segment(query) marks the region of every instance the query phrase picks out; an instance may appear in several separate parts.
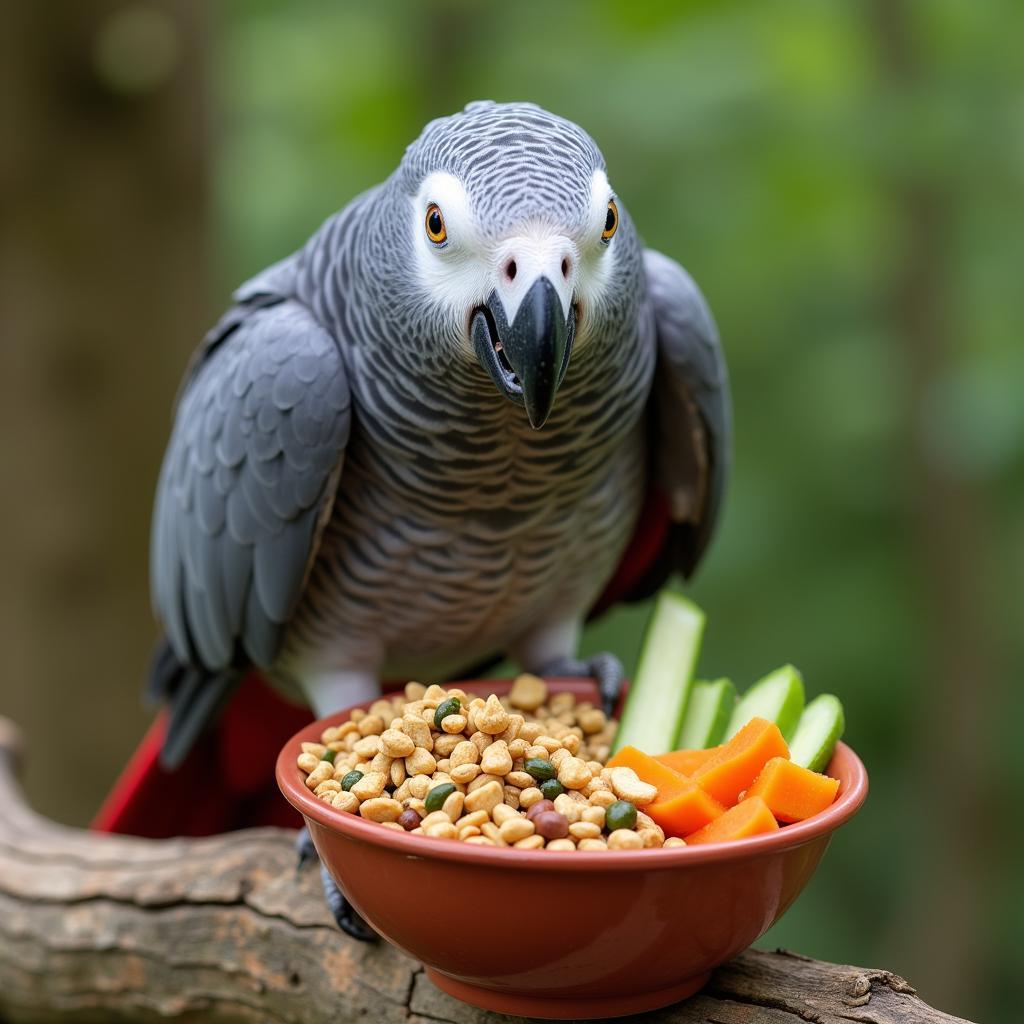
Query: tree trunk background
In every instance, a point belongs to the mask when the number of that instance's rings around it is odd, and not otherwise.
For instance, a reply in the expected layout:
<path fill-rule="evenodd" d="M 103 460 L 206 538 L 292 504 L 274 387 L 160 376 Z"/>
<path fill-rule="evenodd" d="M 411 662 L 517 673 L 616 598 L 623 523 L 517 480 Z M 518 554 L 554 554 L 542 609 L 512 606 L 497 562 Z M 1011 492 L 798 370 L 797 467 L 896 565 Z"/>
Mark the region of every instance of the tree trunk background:
<path fill-rule="evenodd" d="M 18 720 L 32 737 L 54 737 L 54 749 L 74 738 L 75 787 L 53 785 L 50 757 L 34 757 L 25 782 L 34 802 L 55 818 L 76 823 L 87 821 L 149 718 L 138 697 L 155 632 L 149 604 L 147 575 L 149 510 L 177 383 L 189 353 L 212 318 L 207 302 L 208 151 L 201 4 L 196 0 L 149 4 L 104 0 L 6 4 L 0 42 L 0 474 L 4 499 L 0 504 L 0 710 Z"/>

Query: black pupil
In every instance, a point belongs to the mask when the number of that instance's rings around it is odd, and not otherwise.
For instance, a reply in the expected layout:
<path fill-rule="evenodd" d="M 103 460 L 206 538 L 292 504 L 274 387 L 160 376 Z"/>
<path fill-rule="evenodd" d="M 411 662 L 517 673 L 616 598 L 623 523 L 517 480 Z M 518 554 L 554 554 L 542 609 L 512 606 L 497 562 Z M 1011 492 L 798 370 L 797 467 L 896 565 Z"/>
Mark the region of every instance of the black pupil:
<path fill-rule="evenodd" d="M 616 215 L 613 208 L 609 207 L 607 212 L 605 225 L 604 229 L 606 233 L 613 231 L 616 223 Z"/>
<path fill-rule="evenodd" d="M 439 211 L 435 209 L 431 211 L 428 217 L 428 227 L 432 235 L 441 235 L 443 228 L 442 220 Z"/>

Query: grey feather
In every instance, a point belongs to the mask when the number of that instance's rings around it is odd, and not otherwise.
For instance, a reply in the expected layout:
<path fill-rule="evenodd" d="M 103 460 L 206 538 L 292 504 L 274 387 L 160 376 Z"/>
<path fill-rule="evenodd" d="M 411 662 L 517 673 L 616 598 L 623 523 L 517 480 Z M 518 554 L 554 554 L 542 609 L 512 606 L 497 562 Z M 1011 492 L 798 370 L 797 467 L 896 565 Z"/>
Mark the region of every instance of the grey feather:
<path fill-rule="evenodd" d="M 179 595 L 178 599 L 159 604 L 153 591 L 153 605 L 162 621 L 172 646 L 176 651 L 184 653 L 190 649 L 190 643 L 186 623 L 183 603 L 180 599 L 184 569 L 182 562 L 178 555 L 176 529 L 162 505 L 158 502 L 155 509 L 154 521 L 151 533 L 151 571 L 153 581 L 159 578 L 168 594 Z M 169 489 L 166 463 L 158 489 L 158 493 Z"/>
<path fill-rule="evenodd" d="M 204 665 L 224 666 L 230 663 L 232 651 L 231 638 L 218 635 L 211 611 L 207 593 L 194 585 L 187 585 L 184 590 L 185 611 L 190 634 L 199 662 Z"/>
<path fill-rule="evenodd" d="M 690 577 L 710 541 L 717 523 L 731 464 L 731 403 L 726 364 L 716 328 L 704 298 L 691 277 L 674 261 L 652 250 L 645 251 L 645 263 L 648 291 L 654 311 L 658 343 L 658 363 L 652 397 L 653 456 L 656 479 L 669 501 L 674 526 L 676 567 Z"/>
<path fill-rule="evenodd" d="M 254 454 L 251 460 L 250 465 L 253 473 L 264 487 L 274 489 L 280 486 L 282 481 L 284 462 L 283 456 L 279 452 L 267 458 Z"/>
<path fill-rule="evenodd" d="M 239 673 L 232 670 L 210 674 L 194 668 L 185 668 L 169 700 L 169 723 L 161 751 L 160 762 L 165 770 L 172 771 L 180 765 L 197 739 L 217 714 L 239 681 Z"/>
<path fill-rule="evenodd" d="M 260 666 L 273 664 L 278 654 L 285 627 L 271 618 L 260 601 L 254 582 L 249 585 L 245 610 L 245 628 L 242 636 L 243 650 L 251 661 Z"/>
<path fill-rule="evenodd" d="M 196 490 L 196 497 L 195 510 L 200 528 L 203 533 L 211 536 L 218 535 L 224 527 L 226 516 L 224 496 L 218 489 L 212 480 Z"/>
<path fill-rule="evenodd" d="M 148 681 L 145 697 L 148 702 L 163 702 L 173 694 L 185 670 L 175 655 L 171 646 L 164 640 L 157 647 L 152 659 L 148 675 Z"/>
<path fill-rule="evenodd" d="M 286 623 L 306 570 L 318 508 L 313 506 L 290 524 L 288 529 L 280 531 L 277 536 L 261 540 L 254 548 L 254 581 L 260 604 L 273 622 Z"/>
<path fill-rule="evenodd" d="M 219 570 L 223 581 L 225 604 L 228 616 L 228 626 L 233 637 L 241 636 L 244 622 L 249 590 L 252 584 L 253 570 L 253 546 L 231 543 L 220 543 L 219 548 L 221 565 Z"/>
<path fill-rule="evenodd" d="M 261 665 L 270 665 L 278 653 L 282 625 L 299 598 L 301 584 L 317 544 L 316 528 L 324 503 L 334 500 L 327 483 L 336 478 L 349 432 L 349 392 L 337 345 L 301 304 L 289 301 L 259 307 L 229 318 L 226 337 L 206 339 L 203 358 L 193 369 L 182 393 L 157 495 L 153 531 L 153 597 L 177 656 L 185 664 L 195 655 L 202 670 L 227 670 L 241 646 Z M 313 403 L 308 380 L 313 358 L 332 386 Z M 317 446 L 298 441 L 297 423 L 304 437 L 320 438 L 322 421 L 329 421 L 328 443 Z M 256 408 L 250 399 L 253 392 L 262 394 L 265 404 Z M 271 471 L 266 457 L 270 452 L 277 462 Z M 280 409 L 282 397 L 288 397 L 288 409 Z"/>

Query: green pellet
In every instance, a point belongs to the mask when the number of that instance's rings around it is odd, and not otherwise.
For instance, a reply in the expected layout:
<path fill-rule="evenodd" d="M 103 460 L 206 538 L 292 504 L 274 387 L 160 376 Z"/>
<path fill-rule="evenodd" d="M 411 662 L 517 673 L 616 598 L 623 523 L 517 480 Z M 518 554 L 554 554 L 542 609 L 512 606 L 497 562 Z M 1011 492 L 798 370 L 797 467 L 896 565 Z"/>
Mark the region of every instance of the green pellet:
<path fill-rule="evenodd" d="M 327 749 L 321 757 L 321 760 L 325 761 L 332 764 L 335 762 L 336 751 L 329 749 Z"/>
<path fill-rule="evenodd" d="M 441 729 L 444 718 L 453 715 L 461 713 L 461 703 L 458 697 L 451 697 L 444 701 L 437 707 L 434 717 L 434 724 L 436 728 Z"/>
<path fill-rule="evenodd" d="M 425 808 L 428 813 L 441 810 L 445 801 L 449 795 L 455 791 L 455 785 L 450 783 L 442 783 L 432 788 L 428 793 L 425 799 Z"/>
<path fill-rule="evenodd" d="M 341 781 L 341 786 L 343 791 L 350 791 L 355 784 L 363 778 L 363 773 L 357 770 L 352 770 L 345 775 Z"/>
<path fill-rule="evenodd" d="M 618 800 L 607 807 L 605 814 L 605 827 L 609 833 L 620 829 L 634 829 L 637 819 L 637 811 L 635 806 L 627 801 Z"/>
<path fill-rule="evenodd" d="M 550 778 L 540 783 L 539 788 L 544 799 L 553 800 L 558 796 L 564 793 L 565 789 L 557 779 Z"/>
<path fill-rule="evenodd" d="M 540 783 L 546 780 L 554 779 L 557 775 L 557 770 L 551 762 L 545 759 L 537 758 L 526 759 L 524 766 L 524 770 Z"/>

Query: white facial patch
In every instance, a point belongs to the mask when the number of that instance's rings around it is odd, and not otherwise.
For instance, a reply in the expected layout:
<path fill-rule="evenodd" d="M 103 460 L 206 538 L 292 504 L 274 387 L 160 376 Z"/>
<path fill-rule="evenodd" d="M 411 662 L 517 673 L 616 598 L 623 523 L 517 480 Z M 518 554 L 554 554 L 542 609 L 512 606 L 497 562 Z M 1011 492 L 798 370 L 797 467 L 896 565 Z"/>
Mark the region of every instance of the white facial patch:
<path fill-rule="evenodd" d="M 607 242 L 601 240 L 608 211 L 608 203 L 615 197 L 604 171 L 599 169 L 594 172 L 591 184 L 591 205 L 585 244 L 581 246 L 579 273 L 577 288 L 583 310 L 585 324 L 587 311 L 591 312 L 600 307 L 615 266 L 616 236 Z"/>
<path fill-rule="evenodd" d="M 581 231 L 567 234 L 548 221 L 524 225 L 517 233 L 496 241 L 480 230 L 464 186 L 456 177 L 446 172 L 435 172 L 425 179 L 412 202 L 410 216 L 416 272 L 428 301 L 443 313 L 451 333 L 469 352 L 468 326 L 472 310 L 482 304 L 496 290 L 509 321 L 513 320 L 525 295 L 540 275 L 546 276 L 558 293 L 564 316 L 568 316 L 570 305 L 577 300 L 585 312 L 576 345 L 586 343 L 589 316 L 599 308 L 612 275 L 615 259 L 615 237 L 605 243 L 601 237 L 612 192 L 604 172 L 597 170 L 592 178 L 590 210 Z M 432 203 L 440 209 L 447 237 L 441 245 L 431 241 L 425 228 L 426 213 Z"/>
<path fill-rule="evenodd" d="M 425 179 L 413 201 L 411 215 L 416 271 L 428 299 L 450 318 L 453 328 L 461 334 L 465 333 L 470 311 L 483 303 L 493 288 L 491 260 L 477 227 L 464 187 L 456 177 L 446 172 L 435 172 Z M 441 210 L 447 235 L 444 245 L 437 245 L 428 238 L 425 227 L 426 212 L 432 202 Z"/>

